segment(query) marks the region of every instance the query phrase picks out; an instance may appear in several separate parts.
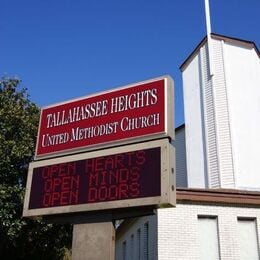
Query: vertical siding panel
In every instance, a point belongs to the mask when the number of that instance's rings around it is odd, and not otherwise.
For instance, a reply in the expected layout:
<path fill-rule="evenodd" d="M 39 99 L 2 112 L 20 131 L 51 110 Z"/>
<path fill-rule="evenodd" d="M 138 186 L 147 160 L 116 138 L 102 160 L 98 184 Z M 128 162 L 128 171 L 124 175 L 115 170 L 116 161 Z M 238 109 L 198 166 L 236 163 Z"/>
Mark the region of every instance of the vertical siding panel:
<path fill-rule="evenodd" d="M 227 90 L 224 67 L 223 52 L 221 41 L 217 40 L 213 41 L 214 60 L 215 72 L 213 86 L 214 84 L 215 96 L 216 124 L 217 124 L 217 135 L 219 162 L 219 166 L 221 177 L 221 188 L 235 188 L 234 174 L 233 163 L 231 142 L 229 113 L 228 109 Z"/>
<path fill-rule="evenodd" d="M 218 160 L 217 142 L 216 133 L 216 123 L 214 102 L 213 87 L 212 80 L 209 74 L 207 45 L 204 45 L 200 51 L 200 64 L 202 96 L 203 101 L 204 119 L 205 138 L 206 146 L 208 173 L 208 182 L 209 188 L 216 188 L 220 187 L 219 169 Z"/>
<path fill-rule="evenodd" d="M 176 137 L 174 143 L 174 144 L 176 151 L 176 183 L 177 187 L 187 187 L 187 172 L 186 157 L 185 138 L 185 128 L 184 126 L 182 127 L 176 131 Z"/>
<path fill-rule="evenodd" d="M 158 224 L 156 215 L 152 215 L 150 216 L 142 217 L 134 219 L 128 227 L 124 231 L 122 236 L 116 238 L 116 260 L 123 260 L 124 253 L 126 249 L 127 260 L 142 260 L 146 259 L 153 260 L 158 260 Z M 121 225 L 125 225 L 122 222 Z"/>

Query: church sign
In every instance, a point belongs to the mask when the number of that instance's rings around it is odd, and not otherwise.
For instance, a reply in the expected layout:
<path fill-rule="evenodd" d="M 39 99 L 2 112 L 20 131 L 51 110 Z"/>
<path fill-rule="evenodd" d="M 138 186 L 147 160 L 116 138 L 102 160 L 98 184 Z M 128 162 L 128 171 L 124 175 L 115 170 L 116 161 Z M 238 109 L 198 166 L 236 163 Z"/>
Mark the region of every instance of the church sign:
<path fill-rule="evenodd" d="M 41 110 L 41 116 L 39 125 L 35 159 L 42 159 L 62 155 L 108 147 L 140 141 L 150 140 L 162 137 L 167 137 L 174 138 L 173 115 L 173 90 L 171 78 L 166 76 L 152 80 L 142 82 L 94 95 L 46 107 Z"/>
<path fill-rule="evenodd" d="M 173 83 L 170 77 L 167 76 L 141 82 L 120 88 L 43 108 L 41 114 L 38 132 L 35 159 L 29 166 L 24 204 L 23 217 L 29 217 L 46 216 L 56 214 L 108 211 L 116 213 L 119 209 L 123 210 L 140 207 L 146 207 L 153 208 L 174 206 L 176 202 L 175 179 L 175 150 L 171 143 L 174 138 L 173 109 Z"/>

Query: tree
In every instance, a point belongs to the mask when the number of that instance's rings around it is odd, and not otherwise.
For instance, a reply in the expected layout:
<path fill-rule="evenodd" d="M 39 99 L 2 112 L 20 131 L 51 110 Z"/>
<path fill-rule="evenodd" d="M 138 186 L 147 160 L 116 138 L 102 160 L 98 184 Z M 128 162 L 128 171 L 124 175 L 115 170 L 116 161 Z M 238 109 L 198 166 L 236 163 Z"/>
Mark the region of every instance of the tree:
<path fill-rule="evenodd" d="M 0 79 L 0 259 L 32 259 L 62 259 L 65 249 L 70 247 L 71 239 L 71 226 L 48 224 L 41 220 L 22 219 L 22 212 L 28 165 L 33 158 L 39 115 L 39 109 L 34 103 L 30 101 L 26 88 L 20 88 L 21 81 L 19 79 L 4 77 Z"/>

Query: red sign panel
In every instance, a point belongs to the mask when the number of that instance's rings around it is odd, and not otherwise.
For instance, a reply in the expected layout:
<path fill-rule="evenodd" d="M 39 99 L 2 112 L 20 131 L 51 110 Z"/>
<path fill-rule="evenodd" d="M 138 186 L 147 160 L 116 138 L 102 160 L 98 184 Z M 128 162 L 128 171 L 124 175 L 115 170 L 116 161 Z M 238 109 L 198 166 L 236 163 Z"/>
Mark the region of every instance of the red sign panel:
<path fill-rule="evenodd" d="M 140 198 L 161 196 L 161 150 L 159 146 L 155 148 L 145 149 L 117 154 L 75 161 L 43 166 L 33 169 L 31 190 L 29 201 L 29 210 L 35 209 L 85 204 L 121 200 L 126 200 Z"/>
<path fill-rule="evenodd" d="M 150 137 L 154 135 L 167 135 L 167 131 L 166 127 L 168 121 L 165 115 L 167 107 L 166 104 L 166 85 L 168 78 L 162 78 L 162 79 L 108 92 L 95 96 L 88 97 L 54 106 L 49 107 L 42 109 L 41 114 L 36 151 L 36 158 L 41 158 L 46 157 L 60 153 L 68 153 L 79 149 L 86 150 L 94 146 L 101 146 L 136 138 Z"/>

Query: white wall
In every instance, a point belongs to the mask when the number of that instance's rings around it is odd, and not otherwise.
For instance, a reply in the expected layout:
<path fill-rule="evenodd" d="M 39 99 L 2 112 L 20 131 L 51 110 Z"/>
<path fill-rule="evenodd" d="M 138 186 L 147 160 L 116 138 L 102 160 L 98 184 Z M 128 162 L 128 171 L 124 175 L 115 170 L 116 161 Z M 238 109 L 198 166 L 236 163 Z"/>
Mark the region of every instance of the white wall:
<path fill-rule="evenodd" d="M 203 115 L 202 116 L 203 111 L 201 95 L 201 84 L 199 62 L 199 58 L 200 57 L 196 56 L 182 74 L 183 80 L 184 109 L 185 117 L 185 125 L 186 147 L 187 169 L 187 179 L 188 187 L 195 187 L 202 188 L 207 186 L 205 179 L 205 175 L 206 171 L 205 166 L 204 144 Z"/>
<path fill-rule="evenodd" d="M 216 219 L 217 229 L 218 234 L 216 234 L 219 245 L 219 251 L 220 259 L 231 260 L 240 259 L 243 254 L 242 250 L 245 245 L 241 243 L 241 232 L 239 220 L 244 219 L 252 221 L 256 228 L 255 232 L 255 237 L 252 235 L 252 241 L 247 241 L 251 251 L 254 248 L 259 251 L 260 246 L 259 242 L 260 232 L 260 208 L 253 208 L 233 206 L 196 205 L 195 205 L 191 204 L 177 204 L 176 208 L 160 209 L 157 212 L 157 216 L 142 217 L 134 222 L 124 230 L 120 232 L 120 236 L 116 241 L 116 260 L 123 260 L 122 253 L 122 245 L 125 240 L 128 247 L 128 260 L 139 260 L 135 257 L 131 259 L 129 249 L 131 238 L 131 234 L 135 234 L 139 228 L 143 229 L 145 223 L 149 221 L 151 230 L 150 233 L 149 260 L 178 260 L 182 259 L 189 260 L 201 260 L 200 245 L 200 228 L 199 217 L 208 217 Z M 251 252 L 251 255 L 256 255 L 260 252 Z M 144 259 L 142 255 L 141 260 Z M 258 243 L 254 245 L 252 243 Z"/>
<path fill-rule="evenodd" d="M 224 55 L 225 53 L 225 67 L 227 82 L 228 95 L 230 115 L 230 120 L 232 139 L 233 154 L 236 180 L 236 188 L 245 189 L 255 189 L 260 190 L 260 159 L 259 161 L 260 134 L 260 60 L 255 50 L 232 44 L 225 44 Z"/>
<path fill-rule="evenodd" d="M 231 260 L 240 259 L 240 231 L 238 225 L 238 218 L 248 218 L 253 220 L 256 219 L 257 227 L 257 235 L 260 236 L 260 208 L 254 208 L 234 207 L 226 206 L 215 206 L 183 204 L 177 204 L 176 208 L 158 210 L 158 260 L 178 260 L 182 259 L 189 260 L 200 260 L 199 229 L 198 216 L 215 217 L 218 224 L 218 235 L 219 241 L 220 259 Z M 257 246 L 259 250 L 259 240 Z"/>
<path fill-rule="evenodd" d="M 260 60 L 254 48 L 250 44 L 240 41 L 229 40 L 229 38 L 213 37 L 213 48 L 214 76 L 210 78 L 208 68 L 209 65 L 208 60 L 207 43 L 205 43 L 197 49 L 182 73 L 183 77 L 186 142 L 187 172 L 187 179 L 188 187 L 195 188 L 230 188 L 254 190 L 260 190 L 260 167 L 259 158 L 260 136 Z"/>

